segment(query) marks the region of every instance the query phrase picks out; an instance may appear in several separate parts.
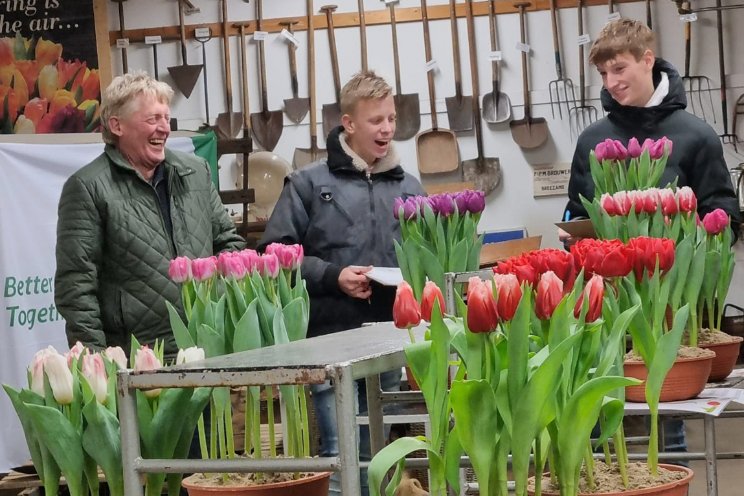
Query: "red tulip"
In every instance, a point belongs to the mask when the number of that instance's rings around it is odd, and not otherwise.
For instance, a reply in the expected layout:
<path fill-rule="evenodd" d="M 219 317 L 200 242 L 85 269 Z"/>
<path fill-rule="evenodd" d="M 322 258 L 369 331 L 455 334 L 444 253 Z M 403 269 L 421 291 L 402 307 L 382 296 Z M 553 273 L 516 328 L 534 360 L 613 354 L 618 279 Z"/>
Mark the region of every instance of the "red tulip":
<path fill-rule="evenodd" d="M 516 275 L 512 274 L 493 274 L 494 282 L 497 289 L 497 313 L 502 321 L 508 321 L 513 318 L 522 297 L 522 289 Z"/>
<path fill-rule="evenodd" d="M 554 272 L 563 282 L 567 290 L 572 289 L 576 275 L 576 271 L 574 257 L 571 253 L 557 249 L 547 248 L 530 252 L 526 255 L 539 275 L 549 271 Z"/>
<path fill-rule="evenodd" d="M 445 307 L 444 297 L 439 287 L 432 281 L 427 281 L 422 293 L 421 310 L 421 317 L 426 321 L 431 322 L 432 310 L 433 312 L 435 301 L 438 301 L 440 315 L 444 313 Z"/>
<path fill-rule="evenodd" d="M 690 187 L 685 186 L 677 190 L 677 194 L 679 209 L 682 212 L 692 212 L 696 210 L 697 206 L 697 201 L 696 197 L 694 193 Z"/>
<path fill-rule="evenodd" d="M 573 245 L 571 251 L 578 266 L 583 268 L 587 277 L 596 274 L 606 277 L 618 277 L 627 275 L 633 268 L 634 252 L 618 240 L 600 240 L 585 238 Z"/>
<path fill-rule="evenodd" d="M 550 318 L 563 297 L 563 282 L 553 271 L 548 271 L 541 276 L 537 286 L 537 291 L 535 301 L 535 310 L 537 317 L 544 320 Z"/>
<path fill-rule="evenodd" d="M 715 235 L 720 233 L 729 226 L 729 216 L 723 209 L 718 208 L 703 216 L 702 223 L 707 233 L 711 235 Z"/>
<path fill-rule="evenodd" d="M 634 269 L 637 280 L 641 280 L 645 271 L 649 277 L 653 275 L 657 262 L 661 275 L 670 270 L 674 262 L 674 240 L 662 238 L 638 237 L 630 239 L 627 246 L 634 252 Z"/>
<path fill-rule="evenodd" d="M 482 281 L 479 277 L 471 277 L 468 282 L 467 309 L 467 324 L 470 332 L 477 333 L 491 332 L 496 329 L 498 322 L 498 313 L 492 292 L 487 284 Z"/>
<path fill-rule="evenodd" d="M 588 303 L 589 307 L 585 319 L 587 323 L 596 321 L 601 316 L 604 293 L 604 287 L 603 278 L 598 275 L 594 275 L 587 283 L 583 291 L 577 301 L 574 311 L 574 317 L 579 318 L 584 302 L 584 298 L 588 299 Z"/>
<path fill-rule="evenodd" d="M 659 200 L 658 188 L 651 188 L 642 192 L 641 197 L 643 201 L 642 211 L 648 214 L 653 215 L 657 211 Z"/>
<path fill-rule="evenodd" d="M 512 257 L 500 263 L 493 269 L 494 273 L 501 274 L 515 274 L 519 280 L 520 284 L 526 282 L 532 286 L 536 283 L 538 276 L 538 271 L 526 255 L 519 255 L 521 256 Z"/>
<path fill-rule="evenodd" d="M 396 294 L 393 307 L 393 320 L 396 327 L 402 329 L 406 329 L 419 324 L 421 320 L 421 311 L 415 298 L 411 287 L 407 282 L 403 281 L 398 286 L 396 290 Z"/>
<path fill-rule="evenodd" d="M 618 211 L 618 215 L 626 216 L 629 214 L 632 207 L 632 201 L 629 196 L 627 191 L 619 191 L 613 195 L 613 198 Z"/>
<path fill-rule="evenodd" d="M 608 193 L 604 193 L 601 197 L 600 202 L 601 207 L 603 208 L 608 215 L 613 216 L 619 215 L 619 209 L 612 195 Z"/>
<path fill-rule="evenodd" d="M 679 207 L 677 203 L 677 199 L 673 191 L 669 188 L 665 188 L 659 190 L 660 197 L 660 201 L 662 208 L 662 212 L 664 216 L 668 216 L 677 214 L 679 210 Z"/>

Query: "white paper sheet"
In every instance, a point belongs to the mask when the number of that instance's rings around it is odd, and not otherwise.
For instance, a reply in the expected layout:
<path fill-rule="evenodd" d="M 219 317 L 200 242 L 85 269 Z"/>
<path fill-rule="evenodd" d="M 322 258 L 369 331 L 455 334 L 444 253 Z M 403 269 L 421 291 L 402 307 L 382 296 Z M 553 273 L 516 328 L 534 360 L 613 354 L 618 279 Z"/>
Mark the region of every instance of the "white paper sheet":
<path fill-rule="evenodd" d="M 373 280 L 383 285 L 390 286 L 396 286 L 404 280 L 400 268 L 396 267 L 373 267 L 370 271 L 365 274 L 370 280 Z"/>

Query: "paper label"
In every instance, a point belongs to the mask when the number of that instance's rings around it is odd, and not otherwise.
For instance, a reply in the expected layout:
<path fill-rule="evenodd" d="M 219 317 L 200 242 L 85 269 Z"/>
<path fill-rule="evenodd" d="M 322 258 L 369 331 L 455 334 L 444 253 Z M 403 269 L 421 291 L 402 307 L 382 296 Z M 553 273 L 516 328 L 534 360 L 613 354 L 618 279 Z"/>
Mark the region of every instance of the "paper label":
<path fill-rule="evenodd" d="M 696 13 L 690 13 L 686 14 L 680 15 L 680 20 L 683 22 L 694 22 L 698 20 L 697 15 Z"/>
<path fill-rule="evenodd" d="M 299 40 L 291 33 L 286 29 L 282 29 L 281 34 L 283 37 L 291 43 L 295 45 L 295 47 L 299 47 Z"/>
<path fill-rule="evenodd" d="M 583 34 L 578 37 L 578 45 L 580 46 L 585 45 L 591 43 L 591 38 L 589 34 Z"/>
<path fill-rule="evenodd" d="M 268 36 L 268 32 L 264 31 L 255 31 L 253 34 L 253 40 L 256 41 L 264 41 L 266 40 Z"/>
<path fill-rule="evenodd" d="M 116 44 L 117 48 L 127 48 L 129 45 L 129 39 L 127 38 L 120 38 L 116 40 Z"/>
<path fill-rule="evenodd" d="M 211 35 L 211 31 L 209 27 L 202 27 L 200 28 L 196 28 L 194 32 L 196 38 L 209 38 Z"/>
<path fill-rule="evenodd" d="M 157 36 L 145 36 L 145 44 L 158 44 L 162 42 L 162 39 L 160 35 L 155 35 Z"/>
<path fill-rule="evenodd" d="M 491 51 L 488 56 L 489 60 L 492 61 L 502 61 L 502 52 L 500 51 Z"/>
<path fill-rule="evenodd" d="M 533 172 L 533 197 L 545 196 L 562 195 L 567 195 L 571 169 L 571 164 L 567 162 L 555 163 L 535 166 Z"/>
<path fill-rule="evenodd" d="M 530 51 L 530 44 L 520 42 L 516 44 L 517 51 L 518 50 L 525 53 L 529 53 Z"/>
<path fill-rule="evenodd" d="M 427 61 L 425 65 L 425 68 L 427 72 L 436 70 L 438 69 L 438 65 L 435 59 L 430 59 L 432 60 Z"/>
<path fill-rule="evenodd" d="M 399 3 L 399 0 L 384 0 L 384 2 L 386 5 L 395 4 Z"/>
<path fill-rule="evenodd" d="M 607 21 L 608 23 L 613 21 L 618 20 L 622 18 L 621 14 L 618 12 L 613 12 L 607 16 Z"/>

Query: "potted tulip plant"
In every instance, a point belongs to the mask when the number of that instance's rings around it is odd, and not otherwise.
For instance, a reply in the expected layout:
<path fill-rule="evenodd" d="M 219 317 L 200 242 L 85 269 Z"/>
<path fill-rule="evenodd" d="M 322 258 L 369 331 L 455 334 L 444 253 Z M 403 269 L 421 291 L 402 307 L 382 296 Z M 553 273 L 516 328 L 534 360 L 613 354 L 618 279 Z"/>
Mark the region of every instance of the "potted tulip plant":
<path fill-rule="evenodd" d="M 306 338 L 309 310 L 309 299 L 300 271 L 303 255 L 301 245 L 271 244 L 262 256 L 252 250 L 221 254 L 217 257 L 191 260 L 183 256 L 171 261 L 170 274 L 172 279 L 182 284 L 182 298 L 187 322 L 182 321 L 175 308 L 169 305 L 170 320 L 177 343 L 181 346 L 199 345 L 204 347 L 207 358 Z M 264 387 L 252 386 L 246 388 L 245 405 L 245 455 L 256 459 L 279 456 L 274 428 L 274 392 L 271 386 Z M 243 478 L 221 473 L 214 477 L 198 474 L 184 480 L 184 487 L 197 495 L 213 486 L 217 490 L 224 486 L 245 486 L 246 492 L 271 490 L 273 486 L 280 491 L 288 484 L 308 483 L 327 490 L 329 473 L 307 474 L 255 473 Z M 209 446 L 203 420 L 199 424 L 203 458 L 233 458 L 237 456 L 233 439 L 232 405 L 228 388 L 215 388 L 211 401 Z M 301 457 L 310 456 L 309 426 L 305 387 L 288 385 L 279 387 L 285 414 L 285 456 Z M 261 431 L 261 402 L 267 403 L 269 453 L 263 453 Z"/>

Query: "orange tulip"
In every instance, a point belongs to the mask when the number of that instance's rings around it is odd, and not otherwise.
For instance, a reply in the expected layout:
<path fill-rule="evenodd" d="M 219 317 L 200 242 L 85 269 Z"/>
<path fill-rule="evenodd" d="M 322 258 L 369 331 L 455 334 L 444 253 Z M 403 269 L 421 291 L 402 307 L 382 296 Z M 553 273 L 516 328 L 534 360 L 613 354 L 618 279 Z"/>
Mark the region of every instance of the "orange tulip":
<path fill-rule="evenodd" d="M 97 68 L 92 70 L 88 70 L 82 84 L 82 100 L 98 100 L 100 95 L 101 88 L 100 87 L 100 77 Z"/>
<path fill-rule="evenodd" d="M 56 43 L 40 38 L 37 42 L 35 50 L 35 58 L 41 67 L 56 63 L 60 59 L 63 49 L 62 44 Z"/>
<path fill-rule="evenodd" d="M 403 281 L 397 286 L 396 295 L 393 307 L 393 320 L 396 327 L 402 329 L 407 329 L 420 323 L 421 319 L 421 312 L 418 303 L 415 298 L 411 287 L 407 282 Z"/>
<path fill-rule="evenodd" d="M 28 88 L 32 90 L 34 89 L 39 76 L 39 74 L 41 67 L 35 60 L 20 60 L 15 62 L 15 65 L 19 72 L 22 74 Z"/>
<path fill-rule="evenodd" d="M 11 87 L 16 93 L 18 100 L 18 105 L 23 106 L 28 101 L 29 95 L 28 87 L 25 79 L 20 71 L 13 65 L 0 68 L 0 82 L 2 85 Z"/>
<path fill-rule="evenodd" d="M 85 75 L 86 67 L 86 63 L 78 60 L 77 59 L 71 62 L 64 59 L 60 59 L 57 63 L 58 79 L 58 88 L 69 88 L 73 95 L 81 85 Z"/>
<path fill-rule="evenodd" d="M 439 287 L 432 281 L 427 281 L 422 293 L 421 312 L 421 317 L 430 323 L 435 301 L 438 301 L 440 315 L 444 313 L 445 309 L 445 304 L 443 295 Z"/>
<path fill-rule="evenodd" d="M 41 119 L 47 112 L 48 106 L 47 100 L 39 98 L 33 98 L 26 103 L 23 114 L 28 119 L 33 122 L 37 127 Z"/>
<path fill-rule="evenodd" d="M 14 52 L 13 47 L 13 39 L 5 37 L 0 39 L 0 66 L 5 66 L 13 64 L 15 60 Z"/>
<path fill-rule="evenodd" d="M 4 112 L 6 100 L 7 99 L 8 117 L 11 123 L 14 123 L 17 117 L 19 105 L 18 102 L 18 97 L 15 91 L 8 86 L 0 85 L 0 119 L 5 119 L 6 117 Z"/>

